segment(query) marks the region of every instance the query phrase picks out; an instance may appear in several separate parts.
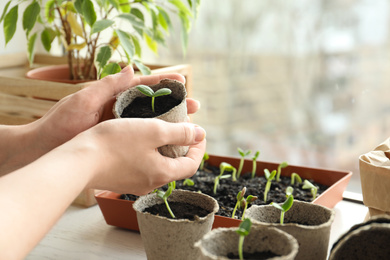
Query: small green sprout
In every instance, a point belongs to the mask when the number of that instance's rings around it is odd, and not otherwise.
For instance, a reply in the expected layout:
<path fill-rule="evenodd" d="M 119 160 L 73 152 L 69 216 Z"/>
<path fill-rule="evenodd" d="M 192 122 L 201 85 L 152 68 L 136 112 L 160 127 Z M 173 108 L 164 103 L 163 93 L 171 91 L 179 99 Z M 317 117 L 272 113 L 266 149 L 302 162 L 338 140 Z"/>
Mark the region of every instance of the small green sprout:
<path fill-rule="evenodd" d="M 216 194 L 220 179 L 225 179 L 230 177 L 233 175 L 223 175 L 225 171 L 233 171 L 234 176 L 235 174 L 236 169 L 232 166 L 229 164 L 225 162 L 222 162 L 220 165 L 220 173 L 214 180 L 214 187 L 213 191 L 215 195 Z"/>
<path fill-rule="evenodd" d="M 237 178 L 239 178 L 241 174 L 244 163 L 244 160 L 245 156 L 249 155 L 251 152 L 251 150 L 246 150 L 244 151 L 240 148 L 237 149 L 241 157 L 239 167 L 237 173 Z"/>
<path fill-rule="evenodd" d="M 280 220 L 280 224 L 284 224 L 284 216 L 287 211 L 292 207 L 294 199 L 292 195 L 289 195 L 286 200 L 283 204 L 280 204 L 272 202 L 273 203 L 269 204 L 280 210 L 281 211 Z"/>
<path fill-rule="evenodd" d="M 289 197 L 287 196 L 292 195 L 294 190 L 293 187 L 289 186 L 286 188 L 286 197 Z"/>
<path fill-rule="evenodd" d="M 239 259 L 241 260 L 245 259 L 243 257 L 243 247 L 244 241 L 246 236 L 249 235 L 252 224 L 251 220 L 247 218 L 245 218 L 240 224 L 236 232 L 240 237 L 239 236 L 238 249 Z"/>
<path fill-rule="evenodd" d="M 202 159 L 199 169 L 202 170 L 204 169 L 204 165 L 205 161 L 207 161 L 209 158 L 209 156 L 207 152 L 205 152 Z"/>
<path fill-rule="evenodd" d="M 151 102 L 152 110 L 154 113 L 155 111 L 155 105 L 154 107 L 155 102 L 155 98 L 157 97 L 171 94 L 172 92 L 170 89 L 166 88 L 162 88 L 158 90 L 155 93 L 149 86 L 143 85 L 139 85 L 135 87 L 143 94 L 147 96 L 152 98 L 152 104 Z"/>
<path fill-rule="evenodd" d="M 277 167 L 277 171 L 276 180 L 278 183 L 280 180 L 281 170 L 282 168 L 286 168 L 288 166 L 287 162 L 283 162 Z"/>
<path fill-rule="evenodd" d="M 191 179 L 188 178 L 184 180 L 183 183 L 184 186 L 194 186 L 195 182 L 194 184 L 194 181 Z"/>
<path fill-rule="evenodd" d="M 246 187 L 245 187 L 240 191 L 238 192 L 237 197 L 237 202 L 233 211 L 232 216 L 233 220 L 235 218 L 235 214 L 237 209 L 239 208 L 243 208 L 242 219 L 244 218 L 246 209 L 247 209 L 248 205 L 256 200 L 257 198 L 256 196 L 248 195 L 249 196 L 245 199 L 244 194 L 245 196 L 246 191 Z"/>
<path fill-rule="evenodd" d="M 252 158 L 252 162 L 253 164 L 251 177 L 254 178 L 256 173 L 257 162 L 256 161 L 259 155 L 260 155 L 260 151 L 256 151 L 255 155 Z"/>
<path fill-rule="evenodd" d="M 174 181 L 169 183 L 168 184 L 168 188 L 166 192 L 164 192 L 160 190 L 157 189 L 153 192 L 156 192 L 156 195 L 162 199 L 163 199 L 168 211 L 170 214 L 172 218 L 176 218 L 170 207 L 167 198 L 171 195 L 173 190 L 174 190 L 176 186 L 176 182 Z"/>
<path fill-rule="evenodd" d="M 310 182 L 311 181 L 305 180 L 304 180 L 302 188 L 305 189 L 310 189 L 310 191 L 312 195 L 312 200 L 313 200 L 317 197 L 318 187 L 317 187 Z"/>
<path fill-rule="evenodd" d="M 267 202 L 267 195 L 271 187 L 272 180 L 274 180 L 276 174 L 276 170 L 273 170 L 271 173 L 268 169 L 264 169 L 265 177 L 267 180 L 266 186 L 264 192 L 264 202 Z"/>
<path fill-rule="evenodd" d="M 302 183 L 302 180 L 300 176 L 296 173 L 292 173 L 291 176 L 291 185 L 294 185 L 295 183 L 295 181 L 300 184 Z"/>

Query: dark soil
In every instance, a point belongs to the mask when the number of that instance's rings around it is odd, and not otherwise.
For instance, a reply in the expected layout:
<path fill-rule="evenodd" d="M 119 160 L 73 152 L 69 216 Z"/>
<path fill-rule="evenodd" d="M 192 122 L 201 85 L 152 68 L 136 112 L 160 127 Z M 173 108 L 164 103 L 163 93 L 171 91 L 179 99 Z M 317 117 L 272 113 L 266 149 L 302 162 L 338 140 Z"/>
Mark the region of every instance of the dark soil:
<path fill-rule="evenodd" d="M 139 97 L 134 99 L 123 111 L 121 115 L 122 118 L 152 118 L 158 116 L 167 112 L 174 107 L 180 104 L 181 100 L 176 99 L 169 95 L 164 96 L 156 97 L 154 103 L 155 108 L 155 112 L 152 111 L 152 97 Z"/>
<path fill-rule="evenodd" d="M 249 172 L 242 174 L 235 183 L 230 179 L 221 179 L 217 192 L 217 194 L 213 194 L 214 181 L 215 177 L 219 175 L 219 167 L 209 166 L 206 161 L 205 170 L 201 171 L 200 170 L 193 176 L 190 178 L 195 182 L 194 186 L 184 186 L 182 181 L 176 181 L 176 189 L 181 189 L 195 191 L 200 191 L 205 194 L 212 196 L 218 201 L 220 208 L 216 215 L 228 217 L 231 217 L 234 208 L 237 200 L 237 194 L 245 186 L 247 190 L 245 196 L 251 195 L 259 197 L 248 207 L 254 204 L 257 205 L 266 205 L 272 202 L 281 203 L 285 201 L 286 199 L 285 191 L 288 186 L 292 186 L 294 189 L 293 195 L 295 200 L 310 202 L 312 201 L 312 196 L 309 190 L 302 189 L 302 184 L 291 185 L 289 177 L 281 176 L 281 181 L 279 182 L 273 181 L 269 192 L 267 196 L 267 201 L 264 203 L 264 189 L 266 184 L 266 180 L 264 176 L 256 177 L 252 179 Z M 327 186 L 317 183 L 312 180 L 308 180 L 318 187 L 318 196 L 328 188 Z M 121 195 L 121 199 L 134 200 L 138 197 L 133 195 Z M 243 210 L 239 209 L 236 213 L 236 217 L 240 219 Z M 161 188 L 165 190 L 166 186 Z"/>
<path fill-rule="evenodd" d="M 247 253 L 243 252 L 243 258 L 246 260 L 255 260 L 269 259 L 274 257 L 279 256 L 274 253 L 269 251 L 264 251 L 266 252 L 261 252 Z M 236 254 L 230 253 L 226 256 L 230 259 L 239 259 L 239 256 Z"/>
<path fill-rule="evenodd" d="M 186 203 L 178 202 L 170 202 L 169 205 L 177 220 L 178 219 L 185 219 L 194 220 L 200 217 L 204 217 L 208 215 L 210 212 L 200 207 Z M 145 209 L 145 212 L 148 212 L 152 214 L 161 216 L 169 218 L 172 218 L 167 209 L 165 203 L 161 203 L 163 204 L 157 204 Z"/>

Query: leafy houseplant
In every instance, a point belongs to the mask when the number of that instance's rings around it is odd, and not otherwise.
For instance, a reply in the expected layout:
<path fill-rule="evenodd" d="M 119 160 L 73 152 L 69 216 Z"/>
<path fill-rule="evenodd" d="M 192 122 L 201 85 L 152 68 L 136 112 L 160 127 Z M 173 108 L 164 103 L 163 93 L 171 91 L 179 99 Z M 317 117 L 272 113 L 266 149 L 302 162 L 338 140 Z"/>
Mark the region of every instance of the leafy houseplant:
<path fill-rule="evenodd" d="M 108 63 L 115 51 L 123 62 L 127 64 L 135 64 L 143 74 L 149 74 L 150 70 L 141 62 L 143 42 L 154 52 L 158 53 L 158 44 L 164 44 L 168 34 L 174 30 L 172 24 L 171 17 L 176 16 L 181 20 L 181 39 L 184 53 L 185 53 L 188 40 L 188 34 L 191 28 L 193 19 L 197 16 L 200 0 L 190 0 L 186 1 L 176 0 L 158 1 L 136 0 L 9 0 L 5 6 L 0 19 L 3 24 L 6 46 L 16 33 L 16 25 L 19 18 L 19 4 L 25 2 L 29 3 L 21 16 L 21 18 L 28 43 L 27 49 L 29 62 L 33 63 L 36 42 L 39 37 L 46 51 L 50 51 L 55 38 L 67 53 L 67 59 L 70 70 L 70 79 L 78 79 L 93 80 L 120 71 L 119 63 Z"/>

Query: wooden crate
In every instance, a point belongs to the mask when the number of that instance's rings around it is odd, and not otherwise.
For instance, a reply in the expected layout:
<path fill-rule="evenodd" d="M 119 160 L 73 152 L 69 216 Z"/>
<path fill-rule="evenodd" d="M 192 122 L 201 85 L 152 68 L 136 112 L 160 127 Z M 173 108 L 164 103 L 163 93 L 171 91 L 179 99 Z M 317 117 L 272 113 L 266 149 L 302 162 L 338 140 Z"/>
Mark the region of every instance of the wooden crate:
<path fill-rule="evenodd" d="M 29 69 L 26 53 L 5 54 L 0 57 L 0 124 L 7 125 L 18 125 L 30 123 L 43 116 L 58 100 L 83 88 L 88 83 L 73 84 L 61 83 L 28 79 L 24 77 Z M 151 69 L 153 74 L 179 73 L 185 76 L 186 80 L 186 87 L 189 97 L 192 93 L 192 71 L 190 65 L 184 64 L 183 65 L 169 66 L 148 65 Z M 42 54 L 35 55 L 35 63 L 34 67 L 49 65 L 66 64 L 66 58 L 62 57 L 58 57 Z M 95 205 L 96 201 L 94 196 L 96 191 L 92 190 L 85 190 L 73 203 L 85 206 Z"/>

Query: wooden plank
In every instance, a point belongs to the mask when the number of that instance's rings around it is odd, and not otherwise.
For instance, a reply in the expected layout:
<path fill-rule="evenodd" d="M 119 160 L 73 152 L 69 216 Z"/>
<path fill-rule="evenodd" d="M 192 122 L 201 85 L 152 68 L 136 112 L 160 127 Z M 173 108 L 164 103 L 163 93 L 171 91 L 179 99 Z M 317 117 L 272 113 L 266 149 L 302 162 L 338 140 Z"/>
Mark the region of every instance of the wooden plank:
<path fill-rule="evenodd" d="M 43 116 L 51 107 L 55 105 L 56 101 L 43 100 L 23 97 L 6 94 L 0 92 L 0 110 L 2 114 L 7 114 L 11 116 L 14 115 L 24 115 L 30 118 L 38 118 Z"/>

